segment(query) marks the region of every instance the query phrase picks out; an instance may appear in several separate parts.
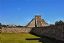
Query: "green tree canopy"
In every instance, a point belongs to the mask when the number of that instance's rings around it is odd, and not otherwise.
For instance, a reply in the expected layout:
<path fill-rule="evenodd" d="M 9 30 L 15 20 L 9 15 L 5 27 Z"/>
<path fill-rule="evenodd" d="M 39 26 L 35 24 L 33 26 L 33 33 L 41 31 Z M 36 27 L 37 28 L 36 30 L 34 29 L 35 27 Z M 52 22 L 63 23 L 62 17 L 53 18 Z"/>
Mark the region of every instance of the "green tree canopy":
<path fill-rule="evenodd" d="M 61 19 L 60 21 L 56 21 L 55 24 L 55 25 L 59 25 L 64 24 L 64 23 Z"/>
<path fill-rule="evenodd" d="M 1 22 L 0 25 L 1 26 L 2 26 Z"/>

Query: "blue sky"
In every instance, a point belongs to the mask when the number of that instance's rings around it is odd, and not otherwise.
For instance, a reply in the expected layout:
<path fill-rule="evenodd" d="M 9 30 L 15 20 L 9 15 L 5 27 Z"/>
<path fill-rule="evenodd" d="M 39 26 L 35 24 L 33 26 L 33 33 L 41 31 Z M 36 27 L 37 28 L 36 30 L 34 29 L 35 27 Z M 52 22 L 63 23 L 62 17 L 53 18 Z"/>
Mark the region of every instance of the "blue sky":
<path fill-rule="evenodd" d="M 50 24 L 53 23 L 58 20 L 64 20 L 64 0 L 0 0 L 0 22 L 3 24 L 12 24 L 21 25 L 25 25 L 33 18 L 34 18 L 35 15 L 41 15 L 44 20 L 48 23 Z"/>

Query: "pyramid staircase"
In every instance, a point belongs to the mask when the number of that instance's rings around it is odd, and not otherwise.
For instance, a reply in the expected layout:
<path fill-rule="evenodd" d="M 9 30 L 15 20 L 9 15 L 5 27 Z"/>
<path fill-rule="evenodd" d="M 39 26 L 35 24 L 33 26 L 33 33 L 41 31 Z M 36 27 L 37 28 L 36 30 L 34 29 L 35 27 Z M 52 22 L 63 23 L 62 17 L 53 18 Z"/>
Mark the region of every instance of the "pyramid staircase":
<path fill-rule="evenodd" d="M 38 16 L 34 16 L 36 17 L 34 18 L 25 26 L 30 27 L 40 27 L 47 26 L 49 24 L 47 23 L 46 23 L 44 19 L 41 19 L 41 16 L 37 15 Z"/>

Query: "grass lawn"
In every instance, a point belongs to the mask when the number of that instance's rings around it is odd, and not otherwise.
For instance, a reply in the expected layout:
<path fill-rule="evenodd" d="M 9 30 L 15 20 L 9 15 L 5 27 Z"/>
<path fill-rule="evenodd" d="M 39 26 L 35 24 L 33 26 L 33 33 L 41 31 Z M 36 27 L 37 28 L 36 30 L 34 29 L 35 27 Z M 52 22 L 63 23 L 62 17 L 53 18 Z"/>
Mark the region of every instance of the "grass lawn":
<path fill-rule="evenodd" d="M 26 33 L 17 34 L 19 33 L 16 34 L 12 33 L 1 33 L 0 36 L 0 43 L 42 43 L 37 40 L 26 40 L 26 38 L 39 38 L 39 37 Z"/>

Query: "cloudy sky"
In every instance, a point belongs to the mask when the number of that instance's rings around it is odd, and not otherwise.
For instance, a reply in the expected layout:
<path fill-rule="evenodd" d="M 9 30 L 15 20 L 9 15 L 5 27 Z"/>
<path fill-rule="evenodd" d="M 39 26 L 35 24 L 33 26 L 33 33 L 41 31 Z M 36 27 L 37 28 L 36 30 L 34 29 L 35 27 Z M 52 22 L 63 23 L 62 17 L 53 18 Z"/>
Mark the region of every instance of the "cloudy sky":
<path fill-rule="evenodd" d="M 12 24 L 21 25 L 25 25 L 33 18 L 34 18 L 35 15 L 41 15 L 44 20 L 48 23 L 50 24 L 53 23 L 58 20 L 64 20 L 64 0 L 0 0 L 0 22 L 3 24 Z"/>

